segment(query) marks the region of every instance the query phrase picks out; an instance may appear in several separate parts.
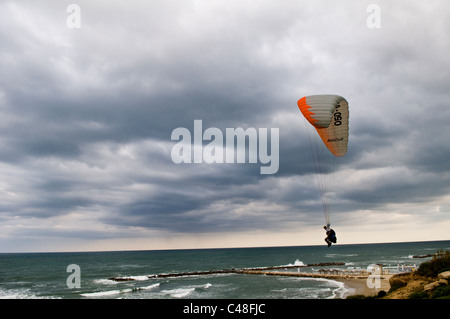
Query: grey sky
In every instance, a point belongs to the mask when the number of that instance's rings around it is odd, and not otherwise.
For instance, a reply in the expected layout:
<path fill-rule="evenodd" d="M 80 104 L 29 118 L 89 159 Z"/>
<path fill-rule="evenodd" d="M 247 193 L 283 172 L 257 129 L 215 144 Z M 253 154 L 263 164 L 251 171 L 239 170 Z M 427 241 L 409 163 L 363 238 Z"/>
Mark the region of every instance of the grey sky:
<path fill-rule="evenodd" d="M 450 222 L 450 154 L 449 97 L 450 75 L 449 1 L 132 1 L 76 1 L 81 9 L 81 28 L 68 28 L 66 7 L 74 1 L 47 1 L 0 1 L 0 251 L 34 251 L 112 249 L 148 249 L 243 246 L 321 244 L 323 216 L 304 122 L 295 102 L 303 96 L 315 94 L 340 94 L 348 100 L 350 109 L 349 151 L 338 170 L 340 195 L 332 221 L 343 243 L 446 239 Z M 171 132 L 179 126 L 192 130 L 195 119 L 202 119 L 204 127 L 280 128 L 280 170 L 274 175 L 259 175 L 260 164 L 174 164 L 171 159 Z M 372 2 L 380 6 L 381 28 L 367 28 L 368 7 Z"/>

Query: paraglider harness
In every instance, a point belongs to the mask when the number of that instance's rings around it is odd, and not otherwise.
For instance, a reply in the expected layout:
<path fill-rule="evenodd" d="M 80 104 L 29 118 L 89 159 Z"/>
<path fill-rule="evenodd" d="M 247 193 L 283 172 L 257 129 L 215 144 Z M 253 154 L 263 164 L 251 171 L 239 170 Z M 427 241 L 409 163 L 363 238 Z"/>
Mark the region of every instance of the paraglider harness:
<path fill-rule="evenodd" d="M 324 227 L 325 231 L 326 229 L 327 238 L 326 236 L 325 240 L 328 244 L 330 247 L 331 243 L 336 243 L 337 241 L 337 239 L 335 231 L 329 227 L 325 226 Z"/>

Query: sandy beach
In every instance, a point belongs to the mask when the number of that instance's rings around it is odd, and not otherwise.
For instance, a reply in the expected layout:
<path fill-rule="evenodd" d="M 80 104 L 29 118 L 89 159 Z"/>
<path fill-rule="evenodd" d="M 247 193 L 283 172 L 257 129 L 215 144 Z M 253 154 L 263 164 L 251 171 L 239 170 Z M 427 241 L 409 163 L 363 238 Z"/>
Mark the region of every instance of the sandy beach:
<path fill-rule="evenodd" d="M 390 288 L 389 280 L 392 275 L 380 275 L 379 282 L 379 288 L 370 288 L 367 282 L 368 275 L 353 276 L 345 274 L 346 275 L 340 275 L 338 274 L 334 275 L 311 273 L 288 272 L 266 271 L 262 271 L 249 270 L 245 271 L 239 271 L 240 273 L 253 274 L 260 274 L 276 276 L 308 277 L 311 278 L 324 278 L 337 281 L 344 283 L 346 291 L 341 298 L 346 298 L 352 295 L 356 295 L 373 296 L 378 294 L 378 292 L 382 290 L 388 292 Z"/>
<path fill-rule="evenodd" d="M 380 288 L 370 288 L 367 284 L 367 278 L 344 278 L 340 279 L 335 277 L 334 280 L 344 283 L 346 289 L 348 290 L 343 296 L 344 299 L 349 296 L 354 295 L 358 295 L 373 296 L 378 294 L 378 292 L 382 290 L 388 292 L 390 288 L 389 279 L 392 275 L 382 275 L 380 278 Z"/>

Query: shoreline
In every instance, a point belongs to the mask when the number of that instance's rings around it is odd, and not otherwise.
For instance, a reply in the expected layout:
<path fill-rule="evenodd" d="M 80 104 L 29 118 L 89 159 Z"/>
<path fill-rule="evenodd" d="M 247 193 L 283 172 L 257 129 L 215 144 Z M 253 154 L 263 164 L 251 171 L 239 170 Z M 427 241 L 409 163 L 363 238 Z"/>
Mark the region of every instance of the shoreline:
<path fill-rule="evenodd" d="M 310 273 L 279 272 L 273 271 L 247 270 L 249 271 L 240 271 L 239 273 L 259 275 L 280 276 L 298 277 L 309 278 L 320 278 L 332 280 L 343 283 L 345 291 L 340 298 L 344 299 L 348 297 L 353 295 L 376 296 L 378 292 L 382 290 L 388 292 L 390 287 L 389 279 L 393 276 L 392 274 L 386 275 L 380 275 L 379 288 L 370 288 L 367 284 L 368 275 L 360 275 L 356 276 L 348 275 L 338 275 L 340 274 L 333 275 Z"/>
<path fill-rule="evenodd" d="M 376 296 L 379 291 L 383 291 L 388 292 L 390 288 L 389 279 L 392 275 L 383 275 L 380 279 L 380 288 L 369 288 L 367 284 L 367 278 L 361 278 L 335 279 L 335 280 L 343 283 L 347 291 L 342 295 L 342 299 L 346 298 L 353 295 L 363 295 L 367 297 L 372 296 Z"/>
<path fill-rule="evenodd" d="M 349 296 L 356 295 L 375 296 L 382 290 L 388 292 L 390 288 L 389 280 L 394 274 L 386 274 L 380 275 L 378 284 L 380 288 L 370 288 L 367 283 L 370 274 L 361 274 L 357 275 L 347 274 L 331 274 L 285 271 L 288 268 L 294 268 L 298 269 L 311 266 L 312 265 L 304 265 L 302 266 L 283 266 L 259 268 L 235 269 L 230 269 L 207 271 L 192 272 L 172 273 L 153 275 L 148 275 L 147 278 L 165 278 L 185 276 L 197 276 L 224 273 L 231 273 L 253 275 L 278 276 L 298 277 L 334 280 L 343 284 L 344 291 L 339 298 L 345 299 Z M 130 277 L 111 277 L 110 280 L 117 281 L 132 281 L 136 278 Z M 283 268 L 284 271 L 276 271 Z"/>

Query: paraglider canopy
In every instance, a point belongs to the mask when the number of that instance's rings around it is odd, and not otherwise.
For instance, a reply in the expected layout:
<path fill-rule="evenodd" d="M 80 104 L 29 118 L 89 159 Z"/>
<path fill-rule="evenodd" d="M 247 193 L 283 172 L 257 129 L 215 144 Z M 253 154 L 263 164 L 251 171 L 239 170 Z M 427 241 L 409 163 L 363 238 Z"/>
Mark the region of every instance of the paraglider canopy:
<path fill-rule="evenodd" d="M 336 156 L 343 156 L 347 153 L 348 137 L 348 117 L 349 119 L 348 102 L 342 96 L 336 95 L 313 95 L 301 98 L 297 103 L 300 110 L 309 123 L 315 127 L 323 142 L 329 150 L 332 153 Z"/>
<path fill-rule="evenodd" d="M 337 164 L 337 160 L 346 154 L 348 145 L 349 125 L 349 111 L 347 99 L 339 95 L 312 95 L 301 98 L 297 103 L 300 110 L 306 120 L 305 123 L 307 126 L 312 125 L 311 134 L 314 135 L 310 140 L 314 164 L 316 171 L 316 178 L 321 196 L 325 219 L 328 229 L 331 223 L 330 217 L 337 187 L 333 172 Z M 318 135 L 313 131 L 317 131 Z"/>

